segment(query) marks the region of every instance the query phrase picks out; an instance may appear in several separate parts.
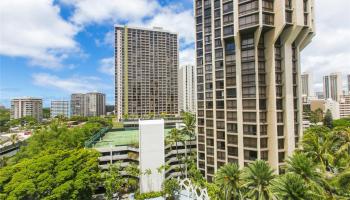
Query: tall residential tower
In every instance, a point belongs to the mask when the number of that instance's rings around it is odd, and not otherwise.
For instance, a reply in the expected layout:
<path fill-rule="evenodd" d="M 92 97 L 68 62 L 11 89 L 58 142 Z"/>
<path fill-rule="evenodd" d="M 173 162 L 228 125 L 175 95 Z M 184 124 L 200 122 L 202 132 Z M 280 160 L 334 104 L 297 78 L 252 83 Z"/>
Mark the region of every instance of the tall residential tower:
<path fill-rule="evenodd" d="M 195 66 L 191 65 L 185 65 L 181 67 L 180 66 L 178 73 L 178 85 L 179 91 L 178 95 L 179 99 L 179 112 L 184 111 L 189 112 L 196 113 L 196 102 L 197 104 L 196 95 L 196 86 L 197 88 L 196 81 L 196 70 Z"/>
<path fill-rule="evenodd" d="M 51 118 L 53 118 L 57 116 L 60 116 L 69 117 L 69 101 L 59 100 L 53 100 L 55 101 L 51 101 L 51 108 L 50 110 Z"/>
<path fill-rule="evenodd" d="M 87 116 L 85 117 L 98 116 L 105 115 L 106 113 L 106 98 L 105 94 L 97 92 L 93 92 L 84 94 L 80 93 L 76 93 L 71 95 L 71 116 Z"/>
<path fill-rule="evenodd" d="M 335 101 L 339 102 L 340 100 L 340 98 L 343 93 L 342 87 L 343 87 L 342 81 L 342 77 L 341 73 L 332 73 L 328 76 L 324 76 L 323 79 L 323 88 L 324 96 L 327 100 L 329 98 Z"/>
<path fill-rule="evenodd" d="M 311 40 L 313 36 L 314 22 L 314 0 L 195 0 L 197 76 L 197 100 L 198 108 L 197 114 L 198 124 L 198 167 L 208 180 L 212 180 L 214 173 L 223 165 L 228 162 L 236 162 L 242 167 L 257 159 L 267 160 L 278 173 L 286 157 L 291 155 L 297 145 L 302 133 L 302 111 L 300 69 L 300 52 Z"/>
<path fill-rule="evenodd" d="M 303 102 L 307 101 L 309 97 L 314 96 L 313 88 L 312 83 L 312 77 L 310 73 L 302 73 L 301 76 L 301 82 L 302 92 Z"/>
<path fill-rule="evenodd" d="M 151 113 L 156 114 L 166 113 L 167 114 L 178 114 L 178 86 L 177 82 L 178 56 L 178 39 L 177 34 L 166 31 L 159 28 L 149 29 L 124 26 L 115 26 L 115 108 L 118 119 L 126 115 L 130 115 L 142 117 Z"/>

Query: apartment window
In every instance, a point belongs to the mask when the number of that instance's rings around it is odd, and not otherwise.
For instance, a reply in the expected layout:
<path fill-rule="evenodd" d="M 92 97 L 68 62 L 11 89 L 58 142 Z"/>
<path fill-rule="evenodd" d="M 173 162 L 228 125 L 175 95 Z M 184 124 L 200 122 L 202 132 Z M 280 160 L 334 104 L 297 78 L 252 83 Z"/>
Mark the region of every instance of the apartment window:
<path fill-rule="evenodd" d="M 217 38 L 221 36 L 221 29 L 215 29 L 215 38 Z"/>
<path fill-rule="evenodd" d="M 268 139 L 266 138 L 260 138 L 260 148 L 267 148 L 268 144 Z"/>
<path fill-rule="evenodd" d="M 239 6 L 239 13 L 240 15 L 244 15 L 258 10 L 258 1 L 254 1 L 252 2 L 248 2 L 250 3 L 243 4 Z"/>
<path fill-rule="evenodd" d="M 224 91 L 216 91 L 216 99 L 224 99 Z"/>
<path fill-rule="evenodd" d="M 216 108 L 219 109 L 224 109 L 224 101 L 216 101 Z"/>
<path fill-rule="evenodd" d="M 277 112 L 277 122 L 279 123 L 283 123 L 283 112 Z"/>
<path fill-rule="evenodd" d="M 236 98 L 236 89 L 234 88 L 229 89 L 225 90 L 227 91 L 227 98 Z"/>
<path fill-rule="evenodd" d="M 257 126 L 255 125 L 243 125 L 243 129 L 244 135 L 257 135 Z"/>
<path fill-rule="evenodd" d="M 227 120 L 232 121 L 237 121 L 237 113 L 235 112 L 227 112 Z"/>
<path fill-rule="evenodd" d="M 208 109 L 212 109 L 213 107 L 213 102 L 211 101 L 206 101 L 206 108 Z"/>
<path fill-rule="evenodd" d="M 285 159 L 285 153 L 284 152 L 280 152 L 279 151 L 278 156 L 279 163 L 283 163 Z"/>
<path fill-rule="evenodd" d="M 233 23 L 233 14 L 226 14 L 228 15 L 224 15 L 223 18 L 223 23 L 224 25 L 228 24 Z"/>
<path fill-rule="evenodd" d="M 227 130 L 228 132 L 237 133 L 237 124 L 233 123 L 227 123 Z"/>
<path fill-rule="evenodd" d="M 219 49 L 215 51 L 215 58 L 218 59 L 222 59 L 223 57 L 223 50 L 221 49 Z"/>
<path fill-rule="evenodd" d="M 224 87 L 224 81 L 216 81 L 216 89 L 223 89 Z"/>
<path fill-rule="evenodd" d="M 234 100 L 228 100 L 227 103 L 227 108 L 230 109 L 237 109 L 237 102 Z"/>
<path fill-rule="evenodd" d="M 263 0 L 262 2 L 262 6 L 264 11 L 268 11 L 273 12 L 273 1 L 271 0 Z"/>
<path fill-rule="evenodd" d="M 211 118 L 213 118 L 213 112 L 211 111 L 206 111 L 206 117 Z"/>
<path fill-rule="evenodd" d="M 282 110 L 283 108 L 283 100 L 281 99 L 276 99 L 276 104 L 277 110 Z"/>
<path fill-rule="evenodd" d="M 260 135 L 263 135 L 261 136 L 266 135 L 267 135 L 267 125 L 261 125 L 260 128 Z"/>
<path fill-rule="evenodd" d="M 253 85 L 252 87 L 244 87 L 242 88 L 242 92 L 243 98 L 255 98 L 256 96 L 256 89 Z"/>
<path fill-rule="evenodd" d="M 233 10 L 233 2 L 231 2 L 223 4 L 223 13 L 226 13 L 234 11 Z"/>
<path fill-rule="evenodd" d="M 225 36 L 229 35 L 233 35 L 234 33 L 234 29 L 233 25 L 229 25 L 231 26 L 225 26 L 223 29 L 223 35 Z"/>
<path fill-rule="evenodd" d="M 219 141 L 217 143 L 217 148 L 221 150 L 225 150 L 225 142 Z"/>
<path fill-rule="evenodd" d="M 244 112 L 243 115 L 243 121 L 246 122 L 256 122 L 256 113 L 254 112 Z"/>
<path fill-rule="evenodd" d="M 209 137 L 213 138 L 214 137 L 214 133 L 212 129 L 206 129 L 206 136 Z M 213 120 L 209 120 L 211 121 Z M 212 123 L 213 122 L 211 122 L 211 123 Z"/>
<path fill-rule="evenodd" d="M 248 75 L 242 75 L 242 84 L 247 86 L 248 85 L 255 85 L 255 74 L 250 74 Z"/>
<path fill-rule="evenodd" d="M 198 100 L 204 100 L 204 94 L 202 93 L 198 93 L 197 96 Z"/>
<path fill-rule="evenodd" d="M 217 111 L 216 114 L 216 118 L 219 119 L 224 119 L 225 117 L 225 115 L 223 111 Z M 198 110 L 198 114 L 199 116 L 199 112 Z"/>
<path fill-rule="evenodd" d="M 244 147 L 254 148 L 257 148 L 257 139 L 255 138 L 245 138 L 243 139 Z"/>
<path fill-rule="evenodd" d="M 284 136 L 284 126 L 282 125 L 278 125 L 277 128 L 277 132 L 278 136 Z"/>
<path fill-rule="evenodd" d="M 206 126 L 209 127 L 213 127 L 213 120 L 206 120 Z"/>
<path fill-rule="evenodd" d="M 226 55 L 230 55 L 235 54 L 235 43 L 233 42 L 228 42 L 227 44 L 226 42 L 226 47 L 225 52 L 226 50 Z"/>
<path fill-rule="evenodd" d="M 213 89 L 213 84 L 211 83 L 206 83 L 205 86 L 207 87 L 205 87 L 207 91 L 209 91 Z"/>
<path fill-rule="evenodd" d="M 284 149 L 284 139 L 278 139 L 278 149 Z"/>
<path fill-rule="evenodd" d="M 217 131 L 217 139 L 225 140 L 225 132 L 223 131 Z"/>
<path fill-rule="evenodd" d="M 221 14 L 220 9 L 216 10 L 214 12 L 214 17 L 216 18 L 220 18 Z"/>
<path fill-rule="evenodd" d="M 231 144 L 237 145 L 238 143 L 238 136 L 236 135 L 228 135 L 228 143 Z"/>
<path fill-rule="evenodd" d="M 261 151 L 261 160 L 263 160 L 267 161 L 268 159 L 268 151 Z"/>
<path fill-rule="evenodd" d="M 236 156 L 237 158 L 238 154 L 238 148 L 236 147 L 228 147 L 228 155 L 232 156 Z"/>
<path fill-rule="evenodd" d="M 255 14 L 254 15 L 244 16 L 246 17 L 241 17 L 239 20 L 239 24 L 241 28 L 243 28 L 248 27 L 253 25 L 257 25 L 259 21 L 259 15 Z"/>
<path fill-rule="evenodd" d="M 220 129 L 225 129 L 225 122 L 219 121 L 217 121 L 217 128 Z"/>
<path fill-rule="evenodd" d="M 267 106 L 266 104 L 267 104 L 265 99 L 260 99 L 259 102 L 259 106 L 261 110 L 265 110 Z"/>
<path fill-rule="evenodd" d="M 210 17 L 211 15 L 211 10 L 212 9 L 208 8 L 204 10 L 204 16 L 206 17 Z"/>
<path fill-rule="evenodd" d="M 221 25 L 221 20 L 220 19 L 216 19 L 214 23 L 215 28 L 219 28 Z"/>
<path fill-rule="evenodd" d="M 216 39 L 215 42 L 215 47 L 221 47 L 222 46 L 221 39 Z"/>
<path fill-rule="evenodd" d="M 244 150 L 244 159 L 247 160 L 256 160 L 257 158 L 257 152 L 255 151 L 248 150 Z"/>
<path fill-rule="evenodd" d="M 226 158 L 225 153 L 226 152 L 219 151 L 217 151 L 217 156 L 219 160 L 225 160 L 225 156 Z M 220 149 L 225 150 L 225 146 L 223 149 L 218 147 L 218 149 Z M 220 163 L 222 162 L 217 162 Z"/>
<path fill-rule="evenodd" d="M 197 102 L 197 106 L 199 110 L 200 109 L 204 108 L 204 102 Z"/>
<path fill-rule="evenodd" d="M 240 53 L 242 53 L 241 57 L 242 55 L 242 60 L 243 62 L 250 61 L 254 60 L 255 58 L 255 50 L 253 49 L 247 49 L 249 50 L 245 50 Z"/>

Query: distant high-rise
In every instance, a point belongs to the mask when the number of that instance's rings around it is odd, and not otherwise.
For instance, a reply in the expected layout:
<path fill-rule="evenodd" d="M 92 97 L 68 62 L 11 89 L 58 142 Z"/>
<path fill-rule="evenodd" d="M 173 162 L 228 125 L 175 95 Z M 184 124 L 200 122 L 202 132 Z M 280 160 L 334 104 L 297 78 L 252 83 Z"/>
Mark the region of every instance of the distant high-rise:
<path fill-rule="evenodd" d="M 101 93 L 93 92 L 94 93 L 89 93 L 85 94 L 85 107 L 84 105 L 85 110 L 84 115 L 87 116 L 98 116 L 105 115 L 106 113 L 106 99 L 105 94 Z"/>
<path fill-rule="evenodd" d="M 11 100 L 11 119 L 17 119 L 22 118 L 28 116 L 30 116 L 34 118 L 39 121 L 41 121 L 43 117 L 42 104 L 42 99 L 40 98 L 26 97 L 22 98 L 16 98 Z"/>
<path fill-rule="evenodd" d="M 212 180 L 215 171 L 226 163 L 231 162 L 237 163 L 242 167 L 257 159 L 267 160 L 274 169 L 278 171 L 285 163 L 285 159 L 292 154 L 302 134 L 302 108 L 300 78 L 300 53 L 313 37 L 314 17 L 314 0 L 288 0 L 284 1 L 260 0 L 242 0 L 238 1 L 228 0 L 195 0 L 196 45 L 197 69 L 198 145 L 198 167 L 208 180 Z"/>
<path fill-rule="evenodd" d="M 105 110 L 106 103 L 106 99 L 105 94 L 96 92 L 92 92 L 92 93 L 83 94 L 79 93 L 73 94 L 71 96 L 71 115 L 74 116 L 98 116 L 105 115 L 106 113 L 106 108 Z"/>
<path fill-rule="evenodd" d="M 178 92 L 179 100 L 179 112 L 184 111 L 189 112 L 196 113 L 196 68 L 192 65 L 185 65 L 181 67 L 180 66 L 178 73 L 178 82 L 179 94 Z"/>
<path fill-rule="evenodd" d="M 324 97 L 327 99 L 331 98 L 332 99 L 339 102 L 340 101 L 340 97 L 342 94 L 343 93 L 342 88 L 342 78 L 340 73 L 331 73 L 330 75 L 326 76 L 323 77 L 323 87 Z"/>
<path fill-rule="evenodd" d="M 84 116 L 84 115 L 85 107 L 84 109 L 85 103 L 85 95 L 81 93 L 74 93 L 76 94 L 71 94 L 71 116 Z"/>
<path fill-rule="evenodd" d="M 171 114 L 178 114 L 178 87 L 177 80 L 178 58 L 178 38 L 176 33 L 172 33 L 158 28 L 150 29 L 121 26 L 115 26 L 115 108 L 118 119 L 120 119 L 125 115 L 136 115 L 140 117 L 153 113 L 157 115 L 162 113 Z"/>
<path fill-rule="evenodd" d="M 304 73 L 302 74 L 301 75 L 301 80 L 302 94 L 303 98 L 308 99 L 308 97 L 314 96 L 312 85 L 312 77 L 310 73 Z"/>
<path fill-rule="evenodd" d="M 51 118 L 53 118 L 57 116 L 69 117 L 69 101 L 59 100 L 53 100 L 55 101 L 51 101 L 51 106 L 50 110 Z"/>

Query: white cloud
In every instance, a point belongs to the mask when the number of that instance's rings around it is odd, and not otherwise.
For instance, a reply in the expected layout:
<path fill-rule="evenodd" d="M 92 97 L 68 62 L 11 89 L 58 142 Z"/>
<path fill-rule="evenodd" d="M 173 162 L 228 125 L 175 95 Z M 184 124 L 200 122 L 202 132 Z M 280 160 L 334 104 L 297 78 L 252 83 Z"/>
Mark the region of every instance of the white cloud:
<path fill-rule="evenodd" d="M 74 40 L 74 36 L 78 31 L 76 27 L 62 18 L 59 13 L 60 9 L 58 6 L 53 4 L 53 0 L 37 0 L 33 1 L 13 0 L 0 0 L 0 20 L 1 24 L 0 35 L 0 55 L 19 57 L 29 58 L 32 65 L 39 65 L 50 68 L 54 68 L 61 67 L 61 62 L 67 57 L 69 52 L 73 51 L 77 51 L 77 45 Z"/>
<path fill-rule="evenodd" d="M 108 31 L 104 36 L 103 39 L 99 40 L 101 39 L 96 39 L 95 41 L 97 46 L 105 45 L 109 46 L 114 47 L 115 37 L 114 39 L 115 34 L 113 29 L 112 31 Z"/>
<path fill-rule="evenodd" d="M 165 7 L 158 13 L 150 19 L 145 21 L 146 22 L 134 22 L 135 24 L 139 26 L 154 27 L 162 27 L 166 30 L 172 31 L 178 33 L 178 34 L 181 44 L 187 45 L 193 43 L 195 39 L 194 20 L 194 18 L 192 14 L 192 10 L 190 10 L 178 11 L 177 7 L 171 6 L 167 7 Z"/>
<path fill-rule="evenodd" d="M 33 74 L 32 79 L 33 77 L 33 83 L 36 85 L 43 87 L 53 88 L 70 93 L 79 92 L 103 91 L 110 88 L 110 86 L 100 83 L 101 80 L 99 78 L 95 77 L 74 76 L 67 78 L 61 78 L 57 76 L 51 74 L 45 73 L 36 73 L 38 74 Z"/>
<path fill-rule="evenodd" d="M 122 19 L 133 20 L 138 20 L 148 16 L 154 15 L 155 11 L 159 6 L 158 2 L 155 0 L 61 0 L 62 3 L 73 6 L 75 10 L 70 20 L 79 25 L 84 25 L 94 23 L 103 23 L 109 21 L 115 23 Z"/>
<path fill-rule="evenodd" d="M 322 91 L 322 77 L 333 72 L 341 72 L 343 75 L 343 81 L 345 86 L 345 78 L 346 74 L 350 74 L 350 20 L 344 20 L 344 17 L 349 16 L 348 8 L 350 7 L 350 0 L 319 0 L 315 1 L 316 11 L 316 35 L 310 45 L 302 53 L 302 70 L 310 72 L 313 74 L 314 84 L 315 91 Z"/>
<path fill-rule="evenodd" d="M 115 69 L 114 62 L 114 57 L 109 57 L 111 58 L 104 58 L 101 60 L 100 61 L 99 71 L 108 75 L 113 76 L 114 76 Z"/>
<path fill-rule="evenodd" d="M 185 65 L 194 65 L 195 63 L 195 52 L 194 48 L 187 48 L 180 51 L 180 53 L 179 58 L 180 56 L 180 66 Z"/>

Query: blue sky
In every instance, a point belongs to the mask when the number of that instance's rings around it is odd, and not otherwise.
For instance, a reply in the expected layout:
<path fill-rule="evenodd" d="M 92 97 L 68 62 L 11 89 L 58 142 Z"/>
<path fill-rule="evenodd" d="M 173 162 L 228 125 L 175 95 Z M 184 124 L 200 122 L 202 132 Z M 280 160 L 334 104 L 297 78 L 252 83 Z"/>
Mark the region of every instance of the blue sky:
<path fill-rule="evenodd" d="M 34 0 L 30 1 L 12 0 L 0 0 L 0 104 L 9 106 L 11 97 L 29 96 L 42 97 L 46 107 L 53 99 L 69 99 L 69 95 L 73 92 L 101 91 L 107 94 L 107 103 L 112 105 L 114 101 L 113 52 L 113 30 L 114 24 L 126 24 L 149 27 L 160 26 L 168 30 L 178 32 L 180 41 L 180 64 L 194 64 L 194 25 L 192 4 L 194 0 Z M 327 0 L 317 0 L 316 4 L 317 14 L 317 35 L 312 43 L 305 51 L 303 55 L 303 70 L 312 72 L 314 75 L 316 92 L 320 90 L 322 76 L 333 71 L 338 71 L 344 74 L 350 73 L 350 20 L 340 22 L 339 18 L 348 15 L 346 8 L 350 7 L 349 0 L 334 0 L 338 3 Z M 334 39 L 328 39 L 329 34 L 335 34 Z"/>

